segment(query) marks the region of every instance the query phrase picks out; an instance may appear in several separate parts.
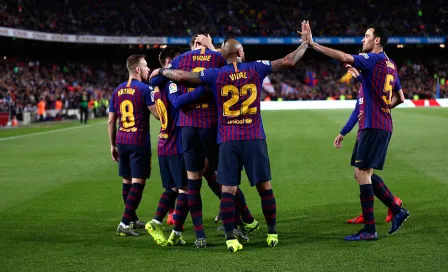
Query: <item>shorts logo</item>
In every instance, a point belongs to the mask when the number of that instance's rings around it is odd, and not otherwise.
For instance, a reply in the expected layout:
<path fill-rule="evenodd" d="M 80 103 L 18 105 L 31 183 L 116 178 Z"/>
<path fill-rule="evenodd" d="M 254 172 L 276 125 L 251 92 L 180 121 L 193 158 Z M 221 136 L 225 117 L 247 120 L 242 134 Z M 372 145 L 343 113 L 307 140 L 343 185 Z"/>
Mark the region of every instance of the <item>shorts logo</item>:
<path fill-rule="evenodd" d="M 355 164 L 356 163 L 362 162 L 362 160 L 355 160 Z"/>
<path fill-rule="evenodd" d="M 366 59 L 370 58 L 369 57 L 368 54 L 364 54 L 366 53 L 360 55 L 362 56 Z"/>
<path fill-rule="evenodd" d="M 177 87 L 176 83 L 171 83 L 169 86 L 169 93 L 172 94 L 177 92 Z"/>

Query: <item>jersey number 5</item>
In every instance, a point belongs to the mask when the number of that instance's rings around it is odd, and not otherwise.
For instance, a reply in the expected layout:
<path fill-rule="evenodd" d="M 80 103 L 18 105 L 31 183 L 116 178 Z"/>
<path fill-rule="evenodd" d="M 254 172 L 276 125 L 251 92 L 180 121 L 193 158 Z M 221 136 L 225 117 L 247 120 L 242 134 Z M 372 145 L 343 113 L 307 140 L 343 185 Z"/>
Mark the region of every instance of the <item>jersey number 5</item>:
<path fill-rule="evenodd" d="M 384 88 L 384 92 L 389 94 L 385 95 L 382 96 L 382 97 L 385 103 L 389 106 L 391 105 L 392 90 L 393 88 L 391 84 L 393 82 L 394 78 L 395 77 L 387 73 Z"/>
<path fill-rule="evenodd" d="M 255 84 L 246 84 L 239 89 L 232 85 L 228 85 L 224 86 L 221 90 L 221 96 L 228 96 L 230 93 L 232 97 L 223 104 L 223 115 L 230 117 L 238 117 L 242 115 L 252 115 L 257 113 L 257 107 L 250 107 L 251 104 L 256 100 L 257 96 L 257 88 Z M 249 97 L 241 103 L 241 108 L 232 110 L 230 108 L 236 104 L 239 100 L 241 96 L 246 96 L 250 93 Z"/>
<path fill-rule="evenodd" d="M 121 120 L 122 124 L 124 128 L 129 128 L 134 126 L 135 124 L 134 110 L 132 102 L 129 100 L 125 100 L 120 103 Z"/>

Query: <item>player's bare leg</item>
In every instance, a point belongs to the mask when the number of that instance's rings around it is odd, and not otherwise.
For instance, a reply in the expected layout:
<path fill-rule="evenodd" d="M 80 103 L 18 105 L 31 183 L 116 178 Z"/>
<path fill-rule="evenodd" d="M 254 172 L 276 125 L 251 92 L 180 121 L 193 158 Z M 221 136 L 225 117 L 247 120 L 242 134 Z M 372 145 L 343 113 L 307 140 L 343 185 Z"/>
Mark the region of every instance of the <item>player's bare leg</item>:
<path fill-rule="evenodd" d="M 147 179 L 132 178 L 131 182 L 132 182 L 131 188 L 127 196 L 126 201 L 124 213 L 121 221 L 117 228 L 117 236 L 139 236 L 140 233 L 133 231 L 130 225 L 131 220 L 132 220 L 139 205 L 142 195 L 146 180 Z M 127 179 L 127 184 L 130 179 Z"/>
<path fill-rule="evenodd" d="M 355 168 L 355 178 L 360 186 L 360 198 L 364 220 L 364 228 L 357 232 L 356 234 L 344 237 L 344 240 L 348 241 L 371 240 L 376 240 L 377 238 L 376 227 L 374 217 L 374 192 L 371 177 L 374 169 L 363 169 Z"/>
<path fill-rule="evenodd" d="M 234 231 L 235 209 L 235 195 L 237 191 L 238 187 L 236 186 L 229 186 L 223 185 L 222 188 L 221 198 L 220 205 L 220 211 L 222 218 L 223 223 L 226 236 L 226 242 L 227 248 L 229 252 L 235 252 L 242 249 L 244 247 L 240 243 L 235 235 Z"/>
<path fill-rule="evenodd" d="M 261 204 L 264 216 L 268 227 L 267 240 L 267 244 L 271 247 L 275 247 L 278 243 L 278 235 L 276 229 L 276 200 L 272 188 L 270 180 L 265 182 L 259 183 L 256 186 L 261 199 Z"/>
<path fill-rule="evenodd" d="M 183 227 L 185 221 L 189 210 L 188 205 L 188 190 L 187 186 L 184 187 L 179 189 L 179 193 L 176 204 L 174 214 L 173 213 L 174 228 L 168 239 L 167 244 L 169 246 L 183 245 L 187 242 L 184 240 L 182 235 Z"/>

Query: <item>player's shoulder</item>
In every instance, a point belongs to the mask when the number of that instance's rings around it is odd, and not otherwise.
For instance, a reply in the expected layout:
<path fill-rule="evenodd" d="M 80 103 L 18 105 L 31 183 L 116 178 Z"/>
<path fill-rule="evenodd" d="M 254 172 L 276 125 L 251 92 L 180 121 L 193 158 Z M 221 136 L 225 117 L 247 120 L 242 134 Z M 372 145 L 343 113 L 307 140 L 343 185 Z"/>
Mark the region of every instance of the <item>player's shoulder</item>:
<path fill-rule="evenodd" d="M 126 86 L 127 82 L 128 81 L 124 82 L 121 83 L 117 86 L 112 94 L 112 95 L 116 94 L 119 90 L 124 88 Z"/>
<path fill-rule="evenodd" d="M 212 50 L 207 48 L 207 49 L 204 51 L 208 54 L 214 55 L 218 57 L 223 57 L 221 52 L 215 51 Z"/>

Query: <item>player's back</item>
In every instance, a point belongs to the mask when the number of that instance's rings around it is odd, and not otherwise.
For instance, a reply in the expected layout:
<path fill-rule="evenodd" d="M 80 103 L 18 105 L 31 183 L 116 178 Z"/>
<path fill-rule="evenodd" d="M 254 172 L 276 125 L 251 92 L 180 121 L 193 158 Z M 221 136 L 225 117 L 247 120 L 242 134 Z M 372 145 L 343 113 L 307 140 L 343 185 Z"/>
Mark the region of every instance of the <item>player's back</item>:
<path fill-rule="evenodd" d="M 265 76 L 271 72 L 271 65 L 269 61 L 259 61 L 257 62 L 228 64 L 220 69 L 213 69 L 216 73 L 212 80 L 215 81 L 213 93 L 214 93 L 218 109 L 218 143 L 233 140 L 241 140 L 264 139 L 266 138 L 262 123 L 260 111 L 260 98 L 262 87 L 262 83 Z"/>
<path fill-rule="evenodd" d="M 150 99 L 152 88 L 149 86 L 135 79 L 132 79 L 119 85 L 113 93 L 112 95 L 110 108 L 116 112 L 119 123 L 116 140 L 116 144 L 130 144 L 140 146 L 147 146 L 150 144 L 149 127 L 149 111 L 147 101 Z"/>
<path fill-rule="evenodd" d="M 392 132 L 391 99 L 394 91 L 398 91 L 402 88 L 398 77 L 397 68 L 395 64 L 383 51 L 377 54 L 376 53 L 362 54 L 356 57 L 355 58 L 355 67 L 361 68 L 363 81 L 362 82 L 362 89 L 359 97 L 360 111 L 364 112 L 364 117 L 360 120 L 359 125 L 360 129 L 371 128 L 386 130 Z"/>
<path fill-rule="evenodd" d="M 155 88 L 154 93 L 154 101 L 156 105 L 156 108 L 160 118 L 161 126 L 159 135 L 158 148 L 158 156 L 168 156 L 180 154 L 182 150 L 180 133 L 180 129 L 176 127 L 178 116 L 179 110 L 174 107 L 170 102 L 168 97 L 170 89 L 177 88 L 176 83 L 168 82 Z"/>
<path fill-rule="evenodd" d="M 208 128 L 215 126 L 217 117 L 216 114 L 216 105 L 212 96 L 206 94 L 198 103 L 183 107 L 179 113 L 177 126 L 186 126 Z M 225 65 L 226 63 L 221 53 L 203 48 L 205 49 L 192 50 L 178 56 L 173 60 L 172 65 L 173 69 L 179 69 L 190 72 L 198 72 L 210 68 L 219 68 Z M 179 88 L 180 93 L 184 94 L 193 90 L 194 88 L 181 84 L 180 83 Z"/>

